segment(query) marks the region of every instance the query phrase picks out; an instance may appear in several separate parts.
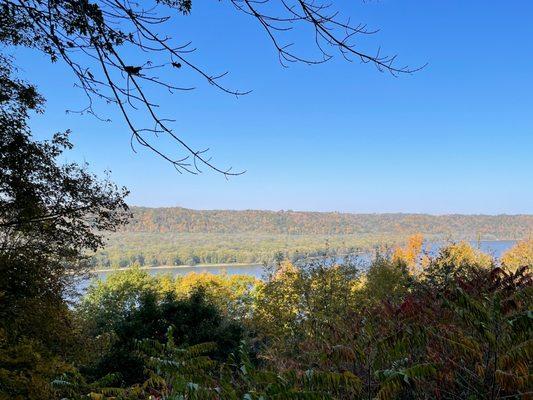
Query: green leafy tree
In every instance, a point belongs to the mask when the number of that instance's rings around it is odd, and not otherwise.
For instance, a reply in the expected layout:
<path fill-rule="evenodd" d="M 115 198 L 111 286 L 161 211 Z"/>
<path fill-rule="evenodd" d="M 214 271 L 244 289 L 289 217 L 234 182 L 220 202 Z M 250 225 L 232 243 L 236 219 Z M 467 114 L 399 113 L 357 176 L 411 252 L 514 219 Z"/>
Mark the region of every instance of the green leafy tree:
<path fill-rule="evenodd" d="M 139 303 L 141 297 L 144 293 L 157 291 L 158 287 L 158 281 L 145 271 L 135 267 L 124 271 L 119 271 L 109 274 L 105 281 L 101 280 L 96 280 L 92 282 L 77 308 L 78 313 L 86 323 L 85 328 L 91 336 L 96 336 L 100 335 L 104 332 L 110 332 L 122 321 L 125 315 Z"/>
<path fill-rule="evenodd" d="M 208 342 L 216 342 L 216 348 L 211 352 L 211 356 L 219 360 L 225 359 L 238 345 L 243 333 L 243 328 L 239 323 L 225 318 L 217 306 L 210 302 L 202 289 L 194 290 L 188 297 L 177 298 L 173 292 L 159 293 L 149 285 L 141 285 L 136 288 L 128 287 L 124 297 L 117 302 L 118 307 L 111 318 L 106 318 L 108 308 L 112 305 L 107 301 L 115 295 L 104 294 L 99 297 L 106 303 L 87 308 L 86 318 L 102 321 L 92 335 L 110 335 L 109 347 L 90 369 L 92 377 L 99 378 L 111 373 L 120 373 L 124 382 L 128 384 L 141 383 L 146 377 L 144 360 L 135 353 L 135 341 L 147 339 L 163 342 L 168 327 L 173 326 L 174 338 L 178 346 L 188 346 Z M 95 316 L 93 311 L 101 310 Z"/>
<path fill-rule="evenodd" d="M 426 325 L 430 340 L 428 348 L 428 359 L 438 367 L 438 378 L 428 382 L 443 399 L 465 398 L 470 399 L 493 399 L 528 398 L 532 376 L 528 365 L 531 354 L 532 315 L 530 311 L 532 303 L 531 289 L 532 281 L 530 272 L 525 267 L 513 273 L 509 273 L 499 268 L 490 271 L 479 270 L 470 279 L 458 280 L 450 284 L 447 291 L 441 294 L 441 298 L 436 307 L 427 308 L 432 322 Z"/>
<path fill-rule="evenodd" d="M 64 150 L 71 148 L 67 133 L 56 134 L 51 141 L 39 142 L 34 141 L 27 123 L 28 112 L 41 111 L 42 100 L 32 86 L 13 78 L 9 60 L 0 56 L 0 191 L 0 307 L 0 376 L 9 377 L 0 387 L 0 397 L 11 398 L 48 399 L 50 395 L 49 378 L 51 373 L 63 370 L 58 365 L 74 355 L 76 338 L 72 326 L 72 317 L 65 300 L 74 279 L 84 274 L 89 266 L 87 254 L 102 246 L 103 240 L 99 232 L 113 230 L 129 217 L 124 199 L 127 191 L 118 188 L 107 179 L 102 181 L 88 171 L 87 167 L 71 163 L 62 165 L 57 162 Z"/>
<path fill-rule="evenodd" d="M 457 243 L 453 243 L 442 248 L 439 252 L 437 256 L 428 261 L 428 266 L 424 274 L 425 278 L 429 280 L 431 285 L 435 285 L 435 290 L 439 290 L 446 286 L 459 278 L 465 279 L 469 279 L 474 276 L 481 269 L 490 270 L 495 264 L 494 260 L 488 255 L 473 247 L 466 242 L 461 242 Z"/>
<path fill-rule="evenodd" d="M 296 360 L 308 342 L 322 341 L 326 342 L 336 336 L 336 329 L 341 320 L 351 313 L 357 303 L 354 289 L 359 273 L 357 265 L 351 263 L 339 264 L 329 262 L 325 259 L 318 259 L 298 267 L 286 262 L 275 268 L 268 281 L 258 287 L 254 313 L 254 319 L 259 331 L 269 343 L 269 351 L 276 355 L 272 359 L 280 359 L 284 358 Z"/>
<path fill-rule="evenodd" d="M 408 265 L 401 260 L 396 259 L 392 260 L 381 254 L 377 253 L 369 269 L 363 278 L 364 285 L 359 294 L 362 302 L 377 302 L 388 301 L 396 303 L 403 300 L 408 292 L 412 277 L 409 272 Z"/>

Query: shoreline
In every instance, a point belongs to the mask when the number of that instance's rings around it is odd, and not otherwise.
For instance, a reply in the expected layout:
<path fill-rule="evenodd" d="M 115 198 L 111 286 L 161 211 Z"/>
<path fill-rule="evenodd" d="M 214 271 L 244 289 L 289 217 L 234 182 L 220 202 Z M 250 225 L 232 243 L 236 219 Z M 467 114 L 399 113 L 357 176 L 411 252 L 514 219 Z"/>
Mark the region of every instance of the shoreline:
<path fill-rule="evenodd" d="M 236 267 L 234 268 L 245 267 L 263 267 L 265 263 L 214 263 L 216 264 L 200 263 L 202 264 L 190 265 L 185 264 L 179 265 L 171 265 L 149 266 L 142 266 L 134 267 L 130 266 L 126 267 L 114 267 L 102 269 L 96 269 L 89 271 L 92 273 L 104 273 L 118 271 L 125 271 L 130 270 L 133 268 L 138 268 L 141 270 L 163 270 L 167 269 L 170 270 L 175 269 L 218 268 L 229 268 Z M 520 240 L 514 239 L 498 239 L 494 240 L 482 240 L 479 242 L 517 242 Z M 431 242 L 432 245 L 437 245 L 446 243 L 446 239 L 442 241 Z M 473 240 L 468 240 L 466 241 L 474 245 L 479 241 Z M 362 251 L 358 253 L 366 253 Z"/>
<path fill-rule="evenodd" d="M 197 268 L 218 268 L 241 267 L 261 267 L 264 265 L 261 263 L 219 263 L 217 264 L 207 264 L 185 265 L 171 265 L 153 266 L 131 267 L 119 267 L 103 269 L 99 269 L 91 270 L 92 273 L 98 273 L 120 271 L 126 271 L 135 268 L 142 270 L 176 269 Z"/>

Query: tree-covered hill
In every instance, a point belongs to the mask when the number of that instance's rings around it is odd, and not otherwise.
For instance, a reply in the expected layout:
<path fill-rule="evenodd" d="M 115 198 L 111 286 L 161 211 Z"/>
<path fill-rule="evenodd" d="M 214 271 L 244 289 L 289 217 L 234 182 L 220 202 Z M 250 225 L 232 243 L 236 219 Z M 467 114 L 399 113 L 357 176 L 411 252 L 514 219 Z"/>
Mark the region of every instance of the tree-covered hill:
<path fill-rule="evenodd" d="M 421 214 L 361 214 L 279 211 L 268 211 L 194 210 L 182 208 L 150 208 L 132 207 L 133 217 L 128 225 L 118 232 L 109 234 L 105 249 L 99 251 L 93 259 L 95 267 L 146 265 L 192 265 L 200 263 L 256 263 L 269 262 L 279 255 L 295 260 L 303 256 L 321 254 L 327 249 L 351 253 L 354 249 L 369 250 L 378 245 L 399 245 L 414 233 L 421 233 L 428 241 L 451 240 L 516 240 L 530 237 L 533 232 L 533 215 L 502 215 L 498 216 L 478 215 L 453 215 L 437 216 Z"/>
<path fill-rule="evenodd" d="M 423 214 L 355 214 L 332 212 L 268 211 L 254 210 L 237 211 L 231 210 L 195 210 L 176 207 L 172 208 L 156 208 L 132 207 L 134 216 L 129 225 L 124 228 L 124 232 L 181 233 L 201 233 L 234 234 L 238 233 L 308 235 L 380 235 L 400 237 L 418 232 L 428 236 L 450 237 L 465 239 L 519 239 L 529 236 L 533 231 L 533 215 L 442 215 L 438 216 Z"/>

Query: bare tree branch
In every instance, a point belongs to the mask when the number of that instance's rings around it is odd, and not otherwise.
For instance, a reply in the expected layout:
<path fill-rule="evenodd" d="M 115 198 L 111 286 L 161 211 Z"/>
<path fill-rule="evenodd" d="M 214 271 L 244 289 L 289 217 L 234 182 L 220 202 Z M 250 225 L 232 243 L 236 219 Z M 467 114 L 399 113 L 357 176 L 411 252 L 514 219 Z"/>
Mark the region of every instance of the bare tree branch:
<path fill-rule="evenodd" d="M 178 44 L 169 36 L 160 33 L 171 19 L 170 11 L 187 15 L 191 10 L 191 0 L 156 0 L 141 2 L 130 0 L 0 0 L 0 10 L 12 26 L 2 27 L 0 42 L 36 48 L 48 54 L 53 61 L 63 60 L 76 76 L 75 86 L 81 89 L 87 98 L 87 106 L 79 110 L 68 111 L 83 114 L 91 114 L 104 121 L 109 121 L 95 109 L 95 99 L 117 106 L 131 132 L 131 146 L 135 152 L 134 143 L 147 148 L 171 164 L 179 172 L 200 173 L 204 167 L 222 174 L 226 177 L 241 174 L 245 171 L 233 172 L 231 168 L 219 168 L 207 155 L 207 150 L 196 150 L 184 141 L 171 127 L 173 120 L 161 116 L 157 104 L 149 93 L 152 87 L 164 89 L 170 93 L 193 90 L 193 86 L 179 84 L 158 77 L 157 71 L 190 71 L 222 92 L 239 97 L 251 92 L 229 88 L 221 81 L 228 73 L 212 74 L 192 60 L 191 55 L 195 50 L 189 41 Z M 395 76 L 412 73 L 424 67 L 414 68 L 396 65 L 396 56 L 382 56 L 379 50 L 374 55 L 363 52 L 354 44 L 356 38 L 377 33 L 363 24 L 353 25 L 348 18 L 342 18 L 340 12 L 332 9 L 332 5 L 319 0 L 227 0 L 237 11 L 255 19 L 272 43 L 277 52 L 281 65 L 287 66 L 291 63 L 319 64 L 330 60 L 336 51 L 348 61 L 355 59 L 375 65 L 379 71 L 386 71 Z M 301 56 L 290 41 L 285 42 L 287 35 L 295 28 L 312 31 L 318 57 Z M 159 135 L 165 135 L 185 151 L 186 155 L 176 156 L 156 142 Z M 135 116 L 139 113 L 148 117 L 147 122 L 137 123 Z"/>

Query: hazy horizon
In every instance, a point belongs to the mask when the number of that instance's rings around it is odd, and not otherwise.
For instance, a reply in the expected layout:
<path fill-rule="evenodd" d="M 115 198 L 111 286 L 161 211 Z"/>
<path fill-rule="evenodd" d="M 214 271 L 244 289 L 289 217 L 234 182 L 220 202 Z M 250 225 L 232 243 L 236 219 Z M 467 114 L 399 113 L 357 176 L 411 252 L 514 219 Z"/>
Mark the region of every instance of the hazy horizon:
<path fill-rule="evenodd" d="M 444 216 L 458 215 L 473 216 L 532 216 L 533 213 L 501 213 L 497 214 L 483 213 L 439 213 L 391 211 L 381 212 L 367 212 L 332 210 L 297 209 L 280 209 L 258 208 L 202 208 L 188 207 L 180 205 L 171 205 L 151 206 L 129 203 L 128 206 L 136 208 L 161 209 L 178 208 L 196 211 L 253 211 L 276 212 L 293 212 L 302 213 L 306 212 L 313 213 L 329 213 L 352 214 L 394 214 L 417 215 Z"/>

